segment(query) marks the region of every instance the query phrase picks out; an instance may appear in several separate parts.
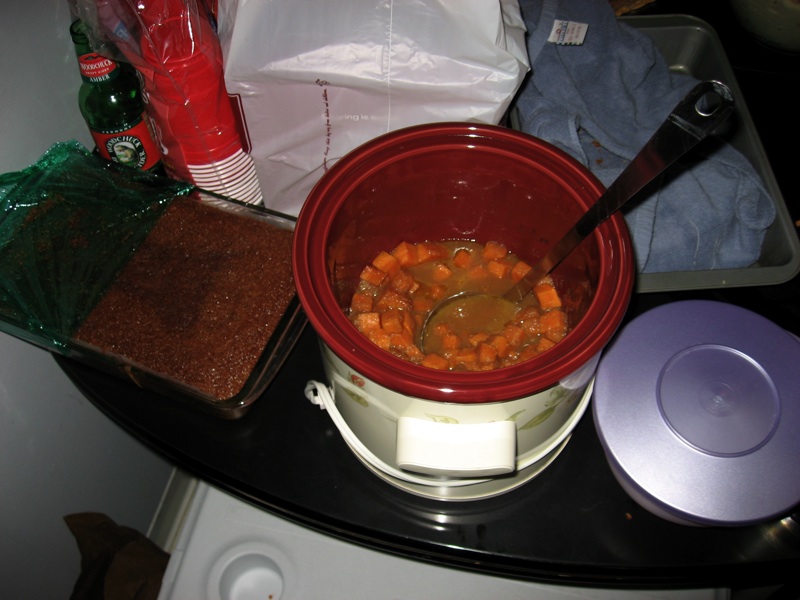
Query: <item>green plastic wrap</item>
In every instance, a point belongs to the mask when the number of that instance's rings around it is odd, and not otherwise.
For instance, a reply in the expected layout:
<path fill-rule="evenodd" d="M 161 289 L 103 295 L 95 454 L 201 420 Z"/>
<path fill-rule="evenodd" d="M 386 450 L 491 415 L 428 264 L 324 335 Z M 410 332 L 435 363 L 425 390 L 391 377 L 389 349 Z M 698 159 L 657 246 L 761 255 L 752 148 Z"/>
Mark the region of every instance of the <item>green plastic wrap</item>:
<path fill-rule="evenodd" d="M 174 197 L 192 192 L 192 185 L 113 164 L 93 155 L 77 142 L 63 142 L 54 145 L 33 165 L 21 171 L 0 176 L 0 330 L 52 350 L 62 350 L 73 333 L 103 294 L 119 270 L 130 258 Z"/>

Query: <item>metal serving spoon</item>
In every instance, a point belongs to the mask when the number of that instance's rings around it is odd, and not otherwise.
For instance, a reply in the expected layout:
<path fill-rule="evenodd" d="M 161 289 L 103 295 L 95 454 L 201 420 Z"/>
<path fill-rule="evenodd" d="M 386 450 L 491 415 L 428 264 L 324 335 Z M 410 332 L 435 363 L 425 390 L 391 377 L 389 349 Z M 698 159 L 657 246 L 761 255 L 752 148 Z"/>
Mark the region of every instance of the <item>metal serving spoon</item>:
<path fill-rule="evenodd" d="M 717 81 L 707 81 L 698 84 L 684 97 L 646 144 L 617 178 L 587 211 L 526 275 L 502 296 L 498 296 L 477 292 L 462 292 L 442 300 L 430 313 L 420 329 L 419 347 L 428 353 L 425 343 L 430 329 L 442 321 L 455 320 L 477 310 L 484 322 L 486 332 L 497 331 L 514 316 L 522 300 L 542 278 L 552 271 L 577 245 L 663 171 L 716 129 L 730 115 L 734 107 L 733 94 L 726 85 Z"/>

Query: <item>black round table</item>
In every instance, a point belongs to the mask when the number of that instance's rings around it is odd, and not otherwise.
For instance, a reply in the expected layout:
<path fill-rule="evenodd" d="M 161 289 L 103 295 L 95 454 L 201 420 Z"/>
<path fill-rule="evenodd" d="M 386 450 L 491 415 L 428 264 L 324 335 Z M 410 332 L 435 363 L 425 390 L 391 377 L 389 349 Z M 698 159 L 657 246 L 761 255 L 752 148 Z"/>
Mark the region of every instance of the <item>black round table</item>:
<path fill-rule="evenodd" d="M 109 418 L 185 470 L 260 507 L 317 530 L 387 552 L 498 575 L 554 583 L 612 587 L 735 587 L 782 584 L 788 594 L 800 571 L 800 522 L 790 518 L 748 527 L 708 528 L 677 525 L 649 514 L 629 498 L 615 480 L 605 460 L 590 413 L 585 415 L 561 455 L 540 476 L 512 491 L 493 498 L 467 502 L 446 502 L 418 497 L 390 485 L 366 469 L 346 445 L 326 414 L 304 398 L 304 384 L 310 379 L 325 380 L 316 335 L 308 326 L 275 380 L 243 418 L 227 421 L 159 396 L 62 356 L 56 359 L 78 388 Z M 794 144 L 800 137 L 796 103 L 789 92 L 800 79 L 799 57 L 778 53 L 753 42 L 733 19 L 727 4 L 659 0 L 650 13 L 693 14 L 709 22 L 720 34 L 794 221 L 800 218 Z M 664 302 L 693 298 L 715 299 L 740 305 L 764 315 L 788 330 L 800 335 L 800 278 L 766 287 L 634 295 L 628 318 Z"/>

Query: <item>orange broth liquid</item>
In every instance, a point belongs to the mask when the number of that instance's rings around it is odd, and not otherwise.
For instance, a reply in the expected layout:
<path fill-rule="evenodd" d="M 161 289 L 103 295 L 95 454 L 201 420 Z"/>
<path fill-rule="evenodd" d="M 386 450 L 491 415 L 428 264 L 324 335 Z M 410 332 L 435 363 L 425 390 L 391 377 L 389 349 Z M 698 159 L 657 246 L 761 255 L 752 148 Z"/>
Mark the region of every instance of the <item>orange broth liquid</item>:
<path fill-rule="evenodd" d="M 428 315 L 437 304 L 456 293 L 468 291 L 500 297 L 531 268 L 497 242 L 480 243 L 460 240 L 437 242 L 401 243 L 391 251 L 382 251 L 363 270 L 351 303 L 349 317 L 362 334 L 383 349 L 405 360 L 435 369 L 459 371 L 482 371 L 505 367 L 527 360 L 549 349 L 564 337 L 568 330 L 567 319 L 552 280 L 545 277 L 523 301 L 516 312 L 512 310 L 494 323 L 488 317 L 495 312 L 495 299 L 476 296 L 469 300 L 469 309 L 458 314 L 439 314 L 427 333 L 425 353 L 418 345 L 419 332 Z"/>

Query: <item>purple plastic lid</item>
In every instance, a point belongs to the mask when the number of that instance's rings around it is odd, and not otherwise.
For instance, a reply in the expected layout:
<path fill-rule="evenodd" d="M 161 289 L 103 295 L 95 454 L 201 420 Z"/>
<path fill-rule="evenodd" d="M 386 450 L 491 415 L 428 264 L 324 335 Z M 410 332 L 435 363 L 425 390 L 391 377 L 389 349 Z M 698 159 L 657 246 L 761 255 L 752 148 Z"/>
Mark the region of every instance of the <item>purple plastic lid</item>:
<path fill-rule="evenodd" d="M 593 410 L 596 427 L 610 464 L 621 484 L 639 503 L 661 516 L 703 525 L 745 525 L 787 515 L 800 500 L 800 340 L 763 317 L 745 309 L 720 302 L 694 300 L 671 303 L 651 310 L 630 322 L 608 346 L 599 365 L 594 388 Z"/>

